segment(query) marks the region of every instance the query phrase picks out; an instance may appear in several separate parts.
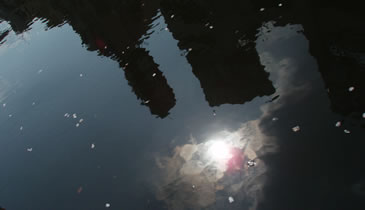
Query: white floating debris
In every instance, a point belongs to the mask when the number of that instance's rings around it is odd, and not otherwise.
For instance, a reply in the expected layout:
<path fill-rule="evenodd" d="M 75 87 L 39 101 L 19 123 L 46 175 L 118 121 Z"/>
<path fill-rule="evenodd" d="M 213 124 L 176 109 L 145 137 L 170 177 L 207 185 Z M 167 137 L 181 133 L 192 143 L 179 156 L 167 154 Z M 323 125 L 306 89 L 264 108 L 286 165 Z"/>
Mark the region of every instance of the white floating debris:
<path fill-rule="evenodd" d="M 84 120 L 81 118 L 79 121 L 79 123 L 82 123 Z"/>
<path fill-rule="evenodd" d="M 276 117 L 274 117 L 273 116 L 272 121 L 278 121 L 280 119 Z"/>
<path fill-rule="evenodd" d="M 155 77 L 156 75 L 156 73 L 154 73 L 153 72 L 152 77 Z"/>
<path fill-rule="evenodd" d="M 174 14 L 169 17 L 174 18 Z"/>
<path fill-rule="evenodd" d="M 6 107 L 6 103 L 5 104 L 4 102 L 3 107 Z"/>
<path fill-rule="evenodd" d="M 104 49 L 107 49 L 107 46 L 105 46 Z"/>
<path fill-rule="evenodd" d="M 95 148 L 95 144 L 93 142 L 91 145 L 91 149 L 94 149 Z"/>
<path fill-rule="evenodd" d="M 12 116 L 12 114 L 7 115 L 9 116 L 10 119 Z"/>
<path fill-rule="evenodd" d="M 298 126 L 296 126 L 291 129 L 295 132 L 296 132 L 300 131 L 300 127 Z"/>
<path fill-rule="evenodd" d="M 168 31 L 169 31 L 169 29 L 167 27 L 163 30 Z"/>
<path fill-rule="evenodd" d="M 105 206 L 106 208 L 110 208 L 108 207 L 112 206 L 108 203 L 106 203 Z"/>
<path fill-rule="evenodd" d="M 32 152 L 33 149 L 31 148 L 27 148 L 28 153 L 29 152 Z"/>
<path fill-rule="evenodd" d="M 210 29 L 213 29 L 213 26 L 209 26 Z"/>
<path fill-rule="evenodd" d="M 192 185 L 192 188 L 195 189 L 195 185 Z"/>
<path fill-rule="evenodd" d="M 32 105 L 33 107 L 35 104 L 35 102 L 33 102 Z"/>
<path fill-rule="evenodd" d="M 75 126 L 78 127 L 81 125 L 78 123 L 77 122 Z"/>
<path fill-rule="evenodd" d="M 348 130 L 346 129 L 345 128 L 344 133 L 348 134 L 352 133 Z"/>
<path fill-rule="evenodd" d="M 256 166 L 256 162 L 253 160 L 249 160 L 247 163 L 248 166 L 251 167 Z"/>
<path fill-rule="evenodd" d="M 43 72 L 43 69 L 40 69 L 37 73 L 39 74 Z"/>
<path fill-rule="evenodd" d="M 362 116 L 365 120 L 365 111 L 362 115 Z"/>
<path fill-rule="evenodd" d="M 260 8 L 260 10 L 261 12 L 265 10 L 265 8 Z"/>
<path fill-rule="evenodd" d="M 284 5 L 281 3 L 279 3 L 278 6 L 281 7 Z"/>
<path fill-rule="evenodd" d="M 335 126 L 338 127 L 340 127 L 342 125 L 341 121 L 337 121 L 339 122 L 336 122 Z"/>
<path fill-rule="evenodd" d="M 192 52 L 192 48 L 188 48 L 189 53 L 191 50 Z"/>
<path fill-rule="evenodd" d="M 234 198 L 230 196 L 228 199 L 229 203 L 233 203 L 234 202 Z"/>
<path fill-rule="evenodd" d="M 20 128 L 21 132 L 23 130 L 23 126 L 21 126 Z"/>
<path fill-rule="evenodd" d="M 131 47 L 127 46 L 126 49 L 129 49 Z"/>
<path fill-rule="evenodd" d="M 147 104 L 151 101 L 149 100 L 143 102 L 146 104 Z"/>
<path fill-rule="evenodd" d="M 71 116 L 75 119 L 77 118 L 77 117 L 76 113 L 75 113 Z"/>
<path fill-rule="evenodd" d="M 348 88 L 348 91 L 351 92 L 355 90 L 355 88 L 351 86 L 351 87 Z"/>
<path fill-rule="evenodd" d="M 80 77 L 83 77 L 83 74 L 80 74 Z"/>

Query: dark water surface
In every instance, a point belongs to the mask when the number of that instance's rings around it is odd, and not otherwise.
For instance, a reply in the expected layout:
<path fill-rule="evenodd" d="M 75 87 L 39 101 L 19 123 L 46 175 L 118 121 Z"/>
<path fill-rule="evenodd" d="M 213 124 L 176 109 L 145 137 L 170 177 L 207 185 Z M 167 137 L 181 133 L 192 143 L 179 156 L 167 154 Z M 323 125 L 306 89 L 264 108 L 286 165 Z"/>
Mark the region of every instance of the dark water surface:
<path fill-rule="evenodd" d="M 0 206 L 8 210 L 121 209 L 239 209 L 280 210 L 365 209 L 365 28 L 365 14 L 360 4 L 355 1 L 263 1 L 169 0 L 112 0 L 108 1 L 0 0 Z"/>

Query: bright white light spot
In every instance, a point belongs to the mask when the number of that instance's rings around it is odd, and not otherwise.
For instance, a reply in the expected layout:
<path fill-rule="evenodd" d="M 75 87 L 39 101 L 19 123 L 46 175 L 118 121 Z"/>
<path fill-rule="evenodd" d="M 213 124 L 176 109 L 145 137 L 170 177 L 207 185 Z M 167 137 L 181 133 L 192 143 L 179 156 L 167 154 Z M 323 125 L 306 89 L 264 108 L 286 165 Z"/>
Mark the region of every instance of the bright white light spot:
<path fill-rule="evenodd" d="M 225 142 L 221 141 L 214 141 L 209 148 L 208 151 L 209 156 L 212 157 L 213 160 L 226 160 L 230 158 L 231 156 L 229 149 L 229 147 Z"/>

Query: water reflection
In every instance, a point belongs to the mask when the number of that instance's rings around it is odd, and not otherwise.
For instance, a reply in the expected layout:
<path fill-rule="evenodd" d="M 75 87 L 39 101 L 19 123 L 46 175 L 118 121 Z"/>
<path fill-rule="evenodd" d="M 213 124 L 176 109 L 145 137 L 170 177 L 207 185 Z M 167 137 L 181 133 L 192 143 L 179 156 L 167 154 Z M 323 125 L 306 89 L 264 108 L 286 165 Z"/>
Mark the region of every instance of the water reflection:
<path fill-rule="evenodd" d="M 159 201 L 151 201 L 155 195 L 141 196 L 152 209 L 163 209 L 162 201 L 170 209 L 315 209 L 354 209 L 363 197 L 364 173 L 362 150 L 364 121 L 361 117 L 365 107 L 364 94 L 364 48 L 363 14 L 354 9 L 344 8 L 340 1 L 320 3 L 312 1 L 284 1 L 280 3 L 265 1 L 203 1 L 157 0 L 149 1 L 137 0 L 109 1 L 15 1 L 0 1 L 0 40 L 1 54 L 8 47 L 14 47 L 17 43 L 10 40 L 14 34 L 25 34 L 37 20 L 43 21 L 49 29 L 67 24 L 79 35 L 84 48 L 115 61 L 122 70 L 130 87 L 142 106 L 148 107 L 152 115 L 166 118 L 179 102 L 171 80 L 151 52 L 145 41 L 156 32 L 156 25 L 165 19 L 167 28 L 177 42 L 178 48 L 186 58 L 205 95 L 197 96 L 205 99 L 210 107 L 220 106 L 221 110 L 207 116 L 206 111 L 209 107 L 198 104 L 198 99 L 193 97 L 182 105 L 191 104 L 178 114 L 179 118 L 151 119 L 137 111 L 130 110 L 114 115 L 123 103 L 103 104 L 101 117 L 94 113 L 86 115 L 91 126 L 72 140 L 101 138 L 97 150 L 92 142 L 94 151 L 104 148 L 109 139 L 115 140 L 103 154 L 118 156 L 110 163 L 103 163 L 111 168 L 123 165 L 123 184 L 113 185 L 120 196 L 134 204 L 125 204 L 127 209 L 132 209 L 144 201 L 128 199 L 148 190 L 138 188 L 140 183 L 135 181 L 152 175 L 157 186 L 149 190 L 155 193 Z M 27 136 L 28 126 L 35 123 L 28 121 L 23 131 L 23 122 L 4 123 L 12 132 L 7 137 L 12 140 Z M 6 98 L 9 85 L 7 80 L 0 77 L 0 102 Z M 149 173 L 154 163 L 147 154 L 154 153 L 159 170 L 153 175 Z M 67 95 L 73 95 L 73 90 L 57 94 L 57 103 Z M 27 143 L 28 154 L 38 154 L 39 149 Z M 177 136 L 189 136 L 191 131 L 193 137 L 169 144 Z M 63 126 L 54 136 L 61 136 L 71 133 Z M 102 122 L 104 111 L 112 117 Z M 100 80 L 105 84 L 111 80 L 110 76 Z M 47 127 L 45 133 L 51 133 L 54 127 Z M 207 131 L 207 127 L 216 127 L 216 131 Z M 337 204 L 331 201 L 343 202 L 347 198 L 350 202 Z M 69 151 L 79 144 L 61 150 Z M 73 169 L 75 174 L 83 173 L 78 169 Z M 120 147 L 113 147 L 117 142 L 122 142 Z M 39 139 L 38 133 L 32 133 L 33 137 Z M 90 196 L 97 199 L 102 193 Z M 47 118 L 46 122 L 53 122 L 54 118 Z M 172 154 L 162 151 L 172 149 Z M 164 42 L 156 44 L 163 48 Z M 88 106 L 95 105 L 86 100 Z M 93 169 L 86 171 L 96 174 Z M 63 105 L 55 103 L 56 108 Z M 95 186 L 94 192 L 100 192 Z M 211 132 L 208 136 L 200 135 Z M 120 193 L 121 188 L 127 192 Z"/>

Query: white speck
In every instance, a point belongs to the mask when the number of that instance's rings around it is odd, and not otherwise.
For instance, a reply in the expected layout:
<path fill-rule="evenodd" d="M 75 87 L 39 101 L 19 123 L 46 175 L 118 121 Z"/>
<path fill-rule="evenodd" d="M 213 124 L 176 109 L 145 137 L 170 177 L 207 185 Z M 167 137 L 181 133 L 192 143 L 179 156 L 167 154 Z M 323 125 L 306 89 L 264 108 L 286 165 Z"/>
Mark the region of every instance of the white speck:
<path fill-rule="evenodd" d="M 249 160 L 247 163 L 248 166 L 251 167 L 255 166 L 256 164 L 257 163 L 253 160 Z"/>
<path fill-rule="evenodd" d="M 148 100 L 143 103 L 147 104 L 151 101 L 149 100 Z"/>
<path fill-rule="evenodd" d="M 43 72 L 43 70 L 41 68 L 37 73 L 39 74 Z"/>
<path fill-rule="evenodd" d="M 155 77 L 156 75 L 156 73 L 154 73 L 153 72 L 152 77 Z"/>
<path fill-rule="evenodd" d="M 78 123 L 74 126 L 79 127 L 81 125 Z"/>
<path fill-rule="evenodd" d="M 354 91 L 355 88 L 353 87 L 349 87 L 348 90 L 350 92 Z"/>
<path fill-rule="evenodd" d="M 365 118 L 365 111 L 362 115 L 363 118 Z"/>
<path fill-rule="evenodd" d="M 83 74 L 80 74 L 80 77 L 83 77 Z"/>
<path fill-rule="evenodd" d="M 169 31 L 169 29 L 167 27 L 163 30 L 168 31 Z"/>
<path fill-rule="evenodd" d="M 126 63 L 125 66 L 126 67 L 130 64 L 128 63 Z"/>
<path fill-rule="evenodd" d="M 126 49 L 129 49 L 131 47 L 127 46 Z"/>
<path fill-rule="evenodd" d="M 75 113 L 71 116 L 75 119 L 77 118 L 77 117 L 76 113 Z"/>
<path fill-rule="evenodd" d="M 205 27 L 208 27 L 210 23 L 209 22 L 205 24 Z"/>
<path fill-rule="evenodd" d="M 229 203 L 233 203 L 234 202 L 234 198 L 230 196 L 228 199 Z"/>
<path fill-rule="evenodd" d="M 209 26 L 210 29 L 213 29 L 213 26 Z"/>
<path fill-rule="evenodd" d="M 28 153 L 29 152 L 32 152 L 33 149 L 31 148 L 27 148 Z"/>
<path fill-rule="evenodd" d="M 340 127 L 342 125 L 341 121 L 337 121 L 339 122 L 336 122 L 335 126 L 338 127 Z"/>
<path fill-rule="evenodd" d="M 169 17 L 174 18 L 174 14 Z"/>
<path fill-rule="evenodd" d="M 12 116 L 11 114 L 8 115 L 10 119 Z"/>
<path fill-rule="evenodd" d="M 32 105 L 33 107 L 35 104 L 35 102 L 33 102 Z"/>
<path fill-rule="evenodd" d="M 273 120 L 271 121 L 276 121 L 280 119 L 276 117 L 275 117 L 271 119 Z"/>
<path fill-rule="evenodd" d="M 95 148 L 95 144 L 93 142 L 91 145 L 91 149 L 94 149 Z"/>
<path fill-rule="evenodd" d="M 80 118 L 79 123 L 81 123 L 85 120 L 81 119 Z"/>
<path fill-rule="evenodd" d="M 104 49 L 107 49 L 107 46 L 105 46 Z"/>
<path fill-rule="evenodd" d="M 279 3 L 278 6 L 280 7 L 284 4 L 281 3 Z"/>
<path fill-rule="evenodd" d="M 348 130 L 346 129 L 345 128 L 344 133 L 348 134 L 352 133 Z"/>
<path fill-rule="evenodd" d="M 192 52 L 192 48 L 188 48 L 189 53 L 191 50 Z"/>
<path fill-rule="evenodd" d="M 296 126 L 291 129 L 295 132 L 296 132 L 300 131 L 300 127 L 298 126 Z"/>
<path fill-rule="evenodd" d="M 192 185 L 192 188 L 195 189 L 195 185 Z"/>
<path fill-rule="evenodd" d="M 4 102 L 3 107 L 6 107 L 6 103 L 5 104 Z"/>
<path fill-rule="evenodd" d="M 23 130 L 23 126 L 21 126 L 20 128 L 21 132 Z"/>
<path fill-rule="evenodd" d="M 108 203 L 106 203 L 105 206 L 106 208 L 110 208 L 108 207 L 112 206 Z"/>
<path fill-rule="evenodd" d="M 260 10 L 261 12 L 265 10 L 265 8 L 260 8 Z"/>

